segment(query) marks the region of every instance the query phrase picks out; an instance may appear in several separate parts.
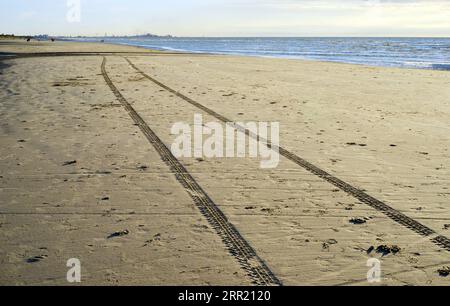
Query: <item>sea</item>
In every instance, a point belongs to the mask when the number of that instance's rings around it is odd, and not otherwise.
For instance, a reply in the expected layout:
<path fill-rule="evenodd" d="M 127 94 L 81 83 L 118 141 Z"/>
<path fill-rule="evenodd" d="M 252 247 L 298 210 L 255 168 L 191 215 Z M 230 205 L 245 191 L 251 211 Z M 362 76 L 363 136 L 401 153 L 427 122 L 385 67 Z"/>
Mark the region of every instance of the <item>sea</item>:
<path fill-rule="evenodd" d="M 233 55 L 267 57 L 337 62 L 378 66 L 444 70 L 450 70 L 450 38 L 299 38 L 190 38 L 163 37 L 129 38 L 96 38 L 76 39 L 84 41 L 98 41 L 103 40 L 108 43 L 136 46 L 152 49 L 201 53 Z"/>

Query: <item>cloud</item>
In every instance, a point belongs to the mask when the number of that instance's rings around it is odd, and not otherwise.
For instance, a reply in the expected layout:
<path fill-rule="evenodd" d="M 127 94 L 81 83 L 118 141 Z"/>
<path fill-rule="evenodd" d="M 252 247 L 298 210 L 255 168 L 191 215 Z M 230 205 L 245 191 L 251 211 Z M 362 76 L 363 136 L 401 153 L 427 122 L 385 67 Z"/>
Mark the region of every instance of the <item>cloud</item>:
<path fill-rule="evenodd" d="M 271 35 L 328 36 L 435 36 L 450 35 L 450 0 L 436 0 L 314 0 L 230 0 L 230 4 L 236 10 L 251 11 L 255 14 L 248 14 L 248 19 L 239 19 L 231 27 L 237 31 L 248 31 L 254 34 L 261 32 Z M 263 18 L 253 18 L 257 14 L 265 16 Z"/>

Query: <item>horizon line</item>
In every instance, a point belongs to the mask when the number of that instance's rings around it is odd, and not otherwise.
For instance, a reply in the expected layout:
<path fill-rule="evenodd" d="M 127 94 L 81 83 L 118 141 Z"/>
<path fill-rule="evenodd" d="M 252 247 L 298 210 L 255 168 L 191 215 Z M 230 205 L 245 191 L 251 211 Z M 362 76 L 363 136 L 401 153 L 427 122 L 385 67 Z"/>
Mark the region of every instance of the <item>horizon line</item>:
<path fill-rule="evenodd" d="M 312 36 L 280 35 L 270 36 L 266 35 L 256 36 L 252 35 L 231 36 L 226 35 L 222 36 L 220 35 L 216 36 L 198 35 L 199 36 L 193 35 L 184 35 L 180 36 L 168 34 L 164 35 L 152 34 L 137 34 L 117 35 L 114 34 L 110 35 L 61 35 L 41 34 L 37 34 L 31 35 L 27 34 L 1 33 L 0 36 L 32 37 L 43 36 L 65 38 L 111 38 L 134 37 L 152 35 L 154 35 L 153 38 L 433 38 L 450 39 L 450 35 L 448 36 L 403 36 L 401 35 L 397 36 L 393 35 L 389 36 L 383 36 L 347 35 L 322 35 Z"/>

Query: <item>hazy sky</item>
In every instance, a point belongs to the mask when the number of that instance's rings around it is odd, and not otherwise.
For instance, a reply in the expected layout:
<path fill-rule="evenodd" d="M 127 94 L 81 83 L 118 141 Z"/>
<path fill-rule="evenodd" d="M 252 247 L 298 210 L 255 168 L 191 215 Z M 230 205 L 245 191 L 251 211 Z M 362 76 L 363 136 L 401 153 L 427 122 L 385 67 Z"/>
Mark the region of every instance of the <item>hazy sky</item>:
<path fill-rule="evenodd" d="M 0 0 L 0 33 L 67 35 L 140 34 L 149 32 L 162 35 L 169 34 L 180 36 L 440 36 L 450 37 L 450 0 Z M 68 22 L 67 15 L 69 11 L 68 3 L 81 1 L 80 22 Z"/>

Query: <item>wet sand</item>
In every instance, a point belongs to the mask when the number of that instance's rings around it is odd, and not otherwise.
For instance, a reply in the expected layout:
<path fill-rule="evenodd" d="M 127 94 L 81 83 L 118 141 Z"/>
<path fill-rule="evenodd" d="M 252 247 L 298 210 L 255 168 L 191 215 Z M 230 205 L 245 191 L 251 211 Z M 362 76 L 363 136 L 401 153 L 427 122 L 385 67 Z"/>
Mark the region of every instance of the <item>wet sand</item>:
<path fill-rule="evenodd" d="M 260 169 L 259 160 L 250 158 L 210 159 L 181 158 L 180 162 L 258 256 L 284 285 L 367 285 L 367 259 L 374 257 L 381 260 L 384 285 L 446 285 L 449 279 L 439 275 L 438 270 L 450 264 L 450 251 L 433 242 L 434 237 L 449 237 L 449 154 L 450 73 L 439 71 L 381 68 L 341 64 L 287 60 L 221 56 L 153 53 L 139 48 L 98 44 L 0 42 L 0 52 L 12 53 L 61 52 L 122 52 L 106 56 L 106 72 L 123 97 L 168 148 L 176 137 L 169 132 L 175 122 L 193 123 L 194 113 L 203 114 L 205 122 L 221 121 L 145 77 L 130 65 L 126 57 L 142 72 L 209 109 L 234 121 L 280 121 L 280 145 L 285 149 L 371 196 L 433 232 L 425 237 L 384 212 L 374 208 L 284 156 L 277 169 Z M 126 111 L 105 81 L 101 69 L 103 55 L 20 58 L 2 61 L 0 75 L 0 284 L 49 284 L 66 285 L 67 259 L 80 258 L 83 284 L 208 285 L 248 285 L 256 280 L 228 249 L 224 239 L 201 212 L 193 199 Z M 400 253 L 383 255 L 366 250 L 383 245 L 401 247 Z M 107 239 L 111 234 L 127 230 L 129 234 Z M 364 224 L 352 224 L 351 219 L 365 220 Z"/>

